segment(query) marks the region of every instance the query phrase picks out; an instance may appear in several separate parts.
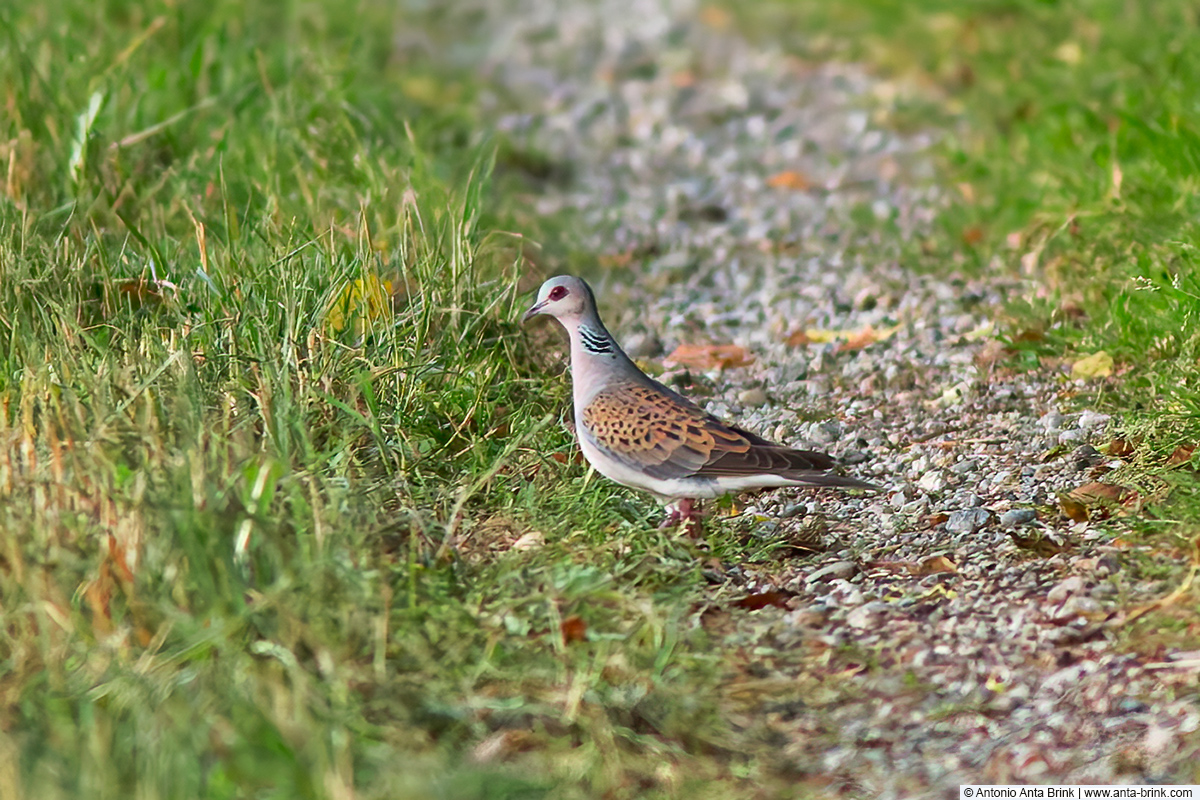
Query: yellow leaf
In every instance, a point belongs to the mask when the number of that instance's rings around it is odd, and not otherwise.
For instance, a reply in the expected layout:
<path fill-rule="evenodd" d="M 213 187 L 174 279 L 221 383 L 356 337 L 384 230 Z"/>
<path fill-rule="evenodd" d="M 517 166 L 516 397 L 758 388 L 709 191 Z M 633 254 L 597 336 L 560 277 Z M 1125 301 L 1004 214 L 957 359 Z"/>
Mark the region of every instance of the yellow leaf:
<path fill-rule="evenodd" d="M 1114 362 L 1113 358 L 1103 350 L 1078 360 L 1072 366 L 1071 375 L 1072 379 L 1085 379 L 1111 376 L 1113 372 Z"/>
<path fill-rule="evenodd" d="M 841 331 L 824 329 L 808 329 L 804 332 L 808 342 L 821 344 L 834 341 L 843 335 Z"/>
<path fill-rule="evenodd" d="M 900 329 L 900 325 L 876 329 L 868 325 L 860 329 L 851 330 L 816 329 L 812 328 L 795 332 L 789 336 L 788 343 L 797 345 L 810 343 L 821 344 L 832 342 L 839 340 L 846 340 L 839 350 L 851 350 L 860 349 L 874 343 L 887 340 L 891 337 Z"/>
<path fill-rule="evenodd" d="M 1083 51 L 1079 43 L 1069 40 L 1059 45 L 1054 52 L 1056 58 L 1066 64 L 1073 65 L 1079 64 L 1083 57 Z"/>
<path fill-rule="evenodd" d="M 390 281 L 382 281 L 376 276 L 371 274 L 362 279 L 358 279 L 346 284 L 328 310 L 326 318 L 330 329 L 337 334 L 342 331 L 349 325 L 353 325 L 354 331 L 357 335 L 362 335 L 366 323 L 384 319 L 391 311 L 391 301 L 392 285 Z"/>

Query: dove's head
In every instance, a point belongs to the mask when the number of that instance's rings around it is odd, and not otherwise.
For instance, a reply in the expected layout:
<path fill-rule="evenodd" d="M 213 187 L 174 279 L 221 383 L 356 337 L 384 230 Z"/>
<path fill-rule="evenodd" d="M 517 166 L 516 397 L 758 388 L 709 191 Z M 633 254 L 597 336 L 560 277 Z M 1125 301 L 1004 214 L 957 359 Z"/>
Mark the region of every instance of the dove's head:
<path fill-rule="evenodd" d="M 582 279 L 571 276 L 558 276 L 543 282 L 534 305 L 524 314 L 523 323 L 535 316 L 542 314 L 552 316 L 568 327 L 577 326 L 581 321 L 590 320 L 596 316 L 595 301 L 591 289 Z"/>

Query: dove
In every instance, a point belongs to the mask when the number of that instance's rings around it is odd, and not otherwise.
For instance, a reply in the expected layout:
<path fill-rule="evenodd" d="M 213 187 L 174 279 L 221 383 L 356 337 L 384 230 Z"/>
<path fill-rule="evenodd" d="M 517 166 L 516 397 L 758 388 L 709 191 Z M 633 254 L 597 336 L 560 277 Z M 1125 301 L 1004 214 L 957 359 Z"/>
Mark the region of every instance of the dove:
<path fill-rule="evenodd" d="M 539 314 L 555 318 L 570 338 L 570 363 L 576 436 L 583 455 L 596 471 L 617 483 L 655 495 L 667 504 L 668 514 L 664 527 L 683 522 L 686 528 L 699 520 L 697 501 L 731 493 L 789 486 L 834 487 L 871 490 L 880 488 L 870 483 L 836 473 L 834 460 L 826 453 L 788 448 L 719 419 L 680 394 L 647 376 L 624 352 L 600 320 L 593 291 L 584 280 L 569 275 L 548 279 L 540 288 L 535 302 L 522 317 L 523 324 Z"/>

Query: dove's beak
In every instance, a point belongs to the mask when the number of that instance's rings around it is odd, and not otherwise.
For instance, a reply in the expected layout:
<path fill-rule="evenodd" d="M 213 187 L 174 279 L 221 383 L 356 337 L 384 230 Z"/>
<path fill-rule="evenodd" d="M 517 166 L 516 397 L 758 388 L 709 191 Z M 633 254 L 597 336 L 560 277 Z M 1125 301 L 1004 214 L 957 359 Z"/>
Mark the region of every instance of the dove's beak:
<path fill-rule="evenodd" d="M 526 311 L 522 318 L 522 324 L 527 323 L 531 318 L 540 314 L 545 303 L 535 303 L 530 309 Z"/>

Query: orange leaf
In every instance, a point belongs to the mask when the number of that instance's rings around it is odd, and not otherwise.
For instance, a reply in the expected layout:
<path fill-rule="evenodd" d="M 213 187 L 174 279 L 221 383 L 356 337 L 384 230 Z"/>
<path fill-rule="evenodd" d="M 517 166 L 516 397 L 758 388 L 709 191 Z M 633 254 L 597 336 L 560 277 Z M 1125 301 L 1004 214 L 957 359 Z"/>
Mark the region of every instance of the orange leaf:
<path fill-rule="evenodd" d="M 732 607 L 750 610 L 759 610 L 768 606 L 772 606 L 785 609 L 789 607 L 787 601 L 790 595 L 777 590 L 769 590 L 769 591 L 748 595 L 732 603 Z"/>
<path fill-rule="evenodd" d="M 1059 498 L 1060 511 L 1074 522 L 1086 522 L 1089 518 L 1087 506 L 1080 502 L 1062 494 Z"/>
<path fill-rule="evenodd" d="M 1176 448 L 1166 462 L 1166 468 L 1171 468 L 1186 464 L 1191 462 L 1193 454 L 1198 447 L 1194 445 L 1182 445 Z"/>
<path fill-rule="evenodd" d="M 786 336 L 785 343 L 791 347 L 800 347 L 808 344 L 810 340 L 805 330 L 801 329 L 797 329 Z"/>
<path fill-rule="evenodd" d="M 786 170 L 775 174 L 768 178 L 766 182 L 768 187 L 775 188 L 783 188 L 798 191 L 804 191 L 811 188 L 811 182 L 806 176 L 799 172 L 794 170 Z"/>
<path fill-rule="evenodd" d="M 837 348 L 838 352 L 850 351 L 862 349 L 880 340 L 880 333 L 873 328 L 873 326 L 868 325 L 863 328 L 849 334 L 847 340 L 843 343 L 839 344 Z"/>
<path fill-rule="evenodd" d="M 933 556 L 922 561 L 918 569 L 917 574 L 923 576 L 940 573 L 957 573 L 957 568 L 954 562 L 944 556 Z"/>
<path fill-rule="evenodd" d="M 1119 438 L 1111 441 L 1104 450 L 1108 455 L 1120 458 L 1125 458 L 1134 454 L 1134 448 L 1131 443 L 1124 439 Z"/>
<path fill-rule="evenodd" d="M 744 348 L 737 345 L 692 345 L 682 344 L 663 360 L 665 365 L 672 366 L 676 365 L 703 370 L 743 367 L 755 362 L 754 356 Z"/>
<path fill-rule="evenodd" d="M 1120 502 L 1126 497 L 1130 490 L 1118 485 L 1099 482 L 1092 482 L 1072 490 L 1069 494 L 1070 499 L 1091 506 L 1096 506 Z"/>
<path fill-rule="evenodd" d="M 708 5 L 701 10 L 699 16 L 701 22 L 708 27 L 715 30 L 724 30 L 729 27 L 732 21 L 731 13 L 720 7 L 715 5 Z"/>
<path fill-rule="evenodd" d="M 560 627 L 562 637 L 565 644 L 569 644 L 585 640 L 587 627 L 583 619 L 577 615 L 571 615 L 563 620 Z"/>

